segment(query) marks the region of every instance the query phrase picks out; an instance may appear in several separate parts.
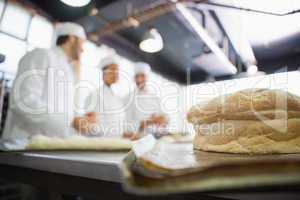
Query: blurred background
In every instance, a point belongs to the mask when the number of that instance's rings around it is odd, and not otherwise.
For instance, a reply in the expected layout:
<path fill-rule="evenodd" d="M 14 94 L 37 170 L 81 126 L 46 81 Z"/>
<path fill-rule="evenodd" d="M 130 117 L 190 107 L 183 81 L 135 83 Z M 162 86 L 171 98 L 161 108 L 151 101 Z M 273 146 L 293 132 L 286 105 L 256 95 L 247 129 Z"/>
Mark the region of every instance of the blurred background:
<path fill-rule="evenodd" d="M 132 90 L 133 84 L 133 61 L 143 61 L 149 63 L 153 71 L 150 80 L 159 87 L 159 94 L 163 100 L 165 112 L 169 113 L 171 120 L 171 126 L 177 131 L 186 130 L 185 113 L 195 102 L 204 101 L 218 95 L 250 87 L 259 87 L 288 88 L 295 93 L 300 93 L 298 86 L 298 68 L 300 57 L 300 13 L 299 15 L 300 2 L 296 0 L 280 0 L 276 1 L 258 0 L 209 0 L 180 1 L 172 0 L 78 0 L 54 0 L 50 1 L 34 0 L 0 0 L 0 50 L 1 58 L 6 60 L 0 64 L 0 70 L 6 89 L 3 97 L 4 117 L 10 85 L 15 76 L 20 58 L 27 52 L 35 48 L 49 48 L 54 45 L 54 31 L 57 23 L 63 21 L 74 21 L 83 25 L 88 35 L 88 41 L 84 46 L 84 51 L 81 61 L 81 79 L 88 81 L 96 86 L 101 84 L 101 74 L 96 67 L 101 59 L 109 55 L 118 55 L 120 59 L 121 69 L 124 74 L 114 88 L 122 98 Z M 82 89 L 82 103 L 89 91 Z"/>
<path fill-rule="evenodd" d="M 3 129 L 7 110 L 10 88 L 18 69 L 18 63 L 22 56 L 36 48 L 51 48 L 54 44 L 56 23 L 67 21 L 73 21 L 82 25 L 86 30 L 88 37 L 81 60 L 81 80 L 98 87 L 101 83 L 101 72 L 96 67 L 101 59 L 109 55 L 118 55 L 120 59 L 121 79 L 113 88 L 120 97 L 125 97 L 133 88 L 133 62 L 140 61 L 150 63 L 152 70 L 150 81 L 157 88 L 162 101 L 164 112 L 168 114 L 170 119 L 170 132 L 192 132 L 192 129 L 185 119 L 188 109 L 197 103 L 207 101 L 213 97 L 247 88 L 279 88 L 300 95 L 299 79 L 300 49 L 300 0 L 140 0 L 0 0 L 0 132 Z M 26 199 L 26 186 L 18 187 L 13 184 L 0 182 L 0 197 L 6 195 L 15 199 Z M 90 91 L 82 87 L 81 105 Z M 23 194 L 17 198 L 16 188 Z"/>

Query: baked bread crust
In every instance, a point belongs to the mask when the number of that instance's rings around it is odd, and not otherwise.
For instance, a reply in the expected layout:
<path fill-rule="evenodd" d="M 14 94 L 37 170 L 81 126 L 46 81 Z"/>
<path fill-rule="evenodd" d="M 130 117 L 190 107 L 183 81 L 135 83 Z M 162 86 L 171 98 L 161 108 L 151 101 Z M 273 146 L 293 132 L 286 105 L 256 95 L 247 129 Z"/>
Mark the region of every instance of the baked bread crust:
<path fill-rule="evenodd" d="M 266 113 L 266 117 L 270 117 L 272 119 L 276 119 L 276 117 L 273 113 L 285 113 L 286 111 L 290 111 L 289 115 L 294 115 L 299 118 L 300 114 L 300 98 L 287 92 L 280 90 L 258 89 L 246 89 L 248 90 L 243 90 L 230 95 L 226 95 L 219 97 L 215 98 L 206 104 L 200 104 L 192 107 L 188 113 L 187 118 L 189 122 L 194 124 L 203 123 L 210 123 L 226 119 L 246 119 L 252 120 L 257 118 L 258 111 L 262 114 Z"/>
<path fill-rule="evenodd" d="M 197 105 L 191 108 L 187 117 L 188 121 L 193 124 L 196 134 L 194 141 L 194 148 L 207 151 L 234 153 L 264 154 L 269 153 L 300 153 L 300 98 L 282 90 L 253 89 L 251 90 L 245 90 L 229 95 L 216 98 L 204 105 Z"/>

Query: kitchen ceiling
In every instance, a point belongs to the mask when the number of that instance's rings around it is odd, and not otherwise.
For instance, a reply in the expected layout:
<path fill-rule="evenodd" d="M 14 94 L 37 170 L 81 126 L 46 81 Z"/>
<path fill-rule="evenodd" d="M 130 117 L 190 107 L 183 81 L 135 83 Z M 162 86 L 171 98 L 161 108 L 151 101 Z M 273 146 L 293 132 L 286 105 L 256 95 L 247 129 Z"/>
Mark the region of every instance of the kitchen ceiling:
<path fill-rule="evenodd" d="M 89 14 L 89 13 L 93 7 L 101 8 L 118 0 L 100 0 L 92 1 L 87 5 L 83 7 L 72 7 L 65 4 L 59 0 L 28 0 L 33 3 L 48 13 L 54 19 L 60 21 L 70 21 L 77 20 Z"/>
<path fill-rule="evenodd" d="M 172 10 L 152 19 L 147 20 L 136 27 L 122 28 L 115 31 L 111 34 L 102 37 L 96 41 L 98 44 L 105 43 L 114 47 L 117 51 L 133 60 L 143 60 L 150 63 L 154 70 L 168 78 L 185 84 L 190 78 L 191 83 L 201 82 L 211 78 L 208 72 L 199 66 L 197 66 L 196 60 L 207 51 L 206 45 L 193 29 L 182 17 L 176 10 Z M 126 18 L 139 11 L 161 2 L 167 2 L 167 0 L 156 1 L 152 0 L 134 0 L 94 1 L 85 7 L 79 8 L 75 8 L 64 5 L 58 0 L 47 1 L 37 0 L 30 0 L 35 4 L 45 11 L 56 20 L 60 21 L 64 21 L 68 20 L 77 21 L 84 25 L 88 33 L 92 33 L 100 30 L 106 27 L 107 23 L 114 23 Z M 271 73 L 280 69 L 284 66 L 289 66 L 288 70 L 296 70 L 299 62 L 300 33 L 299 29 L 295 29 L 293 33 L 277 40 L 268 42 L 268 45 L 255 43 L 250 39 L 258 65 L 259 69 Z M 163 38 L 165 46 L 161 52 L 153 54 L 144 53 L 138 49 L 138 44 L 147 30 L 152 27 L 156 28 L 161 34 Z M 214 15 L 212 10 L 204 12 L 205 19 L 203 19 L 203 14 L 195 10 L 190 10 L 200 23 L 205 23 L 206 27 L 215 40 L 221 45 L 220 40 L 224 39 L 225 34 L 223 29 L 219 27 L 220 23 L 217 17 Z M 262 38 L 270 29 L 272 25 L 258 26 L 258 22 L 254 22 L 247 27 L 247 32 L 252 31 L 254 33 L 261 32 Z M 94 7 L 99 9 L 97 16 L 88 16 L 91 11 Z M 279 27 L 286 28 L 282 24 L 278 24 L 277 31 L 285 32 Z M 229 76 L 217 77 L 218 79 L 233 78 Z M 229 44 L 230 54 L 235 54 L 232 50 L 231 44 Z M 254 12 L 247 15 L 253 15 L 255 19 L 258 17 Z M 187 72 L 192 72 L 191 77 L 187 78 Z M 243 71 L 246 69 L 242 66 L 239 70 Z M 214 67 L 205 67 L 209 69 Z"/>

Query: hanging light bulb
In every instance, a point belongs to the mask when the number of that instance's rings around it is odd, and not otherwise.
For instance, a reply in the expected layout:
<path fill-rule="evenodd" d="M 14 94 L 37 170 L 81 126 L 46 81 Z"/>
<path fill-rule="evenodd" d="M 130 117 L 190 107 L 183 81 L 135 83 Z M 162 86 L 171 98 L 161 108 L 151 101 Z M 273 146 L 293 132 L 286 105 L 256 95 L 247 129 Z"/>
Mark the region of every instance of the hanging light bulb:
<path fill-rule="evenodd" d="M 163 47 L 163 40 L 160 34 L 156 29 L 152 28 L 146 32 L 142 40 L 139 45 L 139 48 L 143 51 L 149 53 L 155 53 L 161 51 Z"/>
<path fill-rule="evenodd" d="M 62 2 L 70 6 L 75 7 L 81 7 L 85 6 L 91 2 L 91 0 L 59 0 Z"/>
<path fill-rule="evenodd" d="M 247 69 L 247 72 L 249 75 L 253 75 L 257 73 L 258 71 L 258 67 L 255 65 L 249 65 Z"/>
<path fill-rule="evenodd" d="M 259 71 L 258 66 L 253 64 L 249 64 L 247 67 L 247 71 L 245 72 L 240 73 L 235 76 L 235 78 L 243 78 L 247 77 L 262 76 L 266 74 L 265 72 Z"/>

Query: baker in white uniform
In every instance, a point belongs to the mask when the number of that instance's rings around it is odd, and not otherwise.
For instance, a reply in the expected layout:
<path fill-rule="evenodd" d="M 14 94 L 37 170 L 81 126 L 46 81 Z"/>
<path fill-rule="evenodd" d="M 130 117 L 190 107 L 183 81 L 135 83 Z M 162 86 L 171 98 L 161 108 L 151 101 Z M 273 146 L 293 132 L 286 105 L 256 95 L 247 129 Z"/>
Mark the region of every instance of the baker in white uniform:
<path fill-rule="evenodd" d="M 112 86 L 118 81 L 119 77 L 119 66 L 117 57 L 113 56 L 104 58 L 100 63 L 99 67 L 102 71 L 103 84 L 100 87 L 100 88 L 93 92 L 87 97 L 85 105 L 87 113 L 96 113 L 97 119 L 97 126 L 93 123 L 87 123 L 83 120 L 81 124 L 79 122 L 75 127 L 76 129 L 85 134 L 96 136 L 100 136 L 117 137 L 122 136 L 123 132 L 124 124 L 124 119 L 125 115 L 123 102 L 121 98 L 113 92 Z"/>
<path fill-rule="evenodd" d="M 56 46 L 51 49 L 36 49 L 28 53 L 21 59 L 16 77 L 14 81 L 10 96 L 10 104 L 5 128 L 2 139 L 6 140 L 27 139 L 31 136 L 37 135 L 56 136 L 62 137 L 70 134 L 70 129 L 74 116 L 74 86 L 78 77 L 77 71 L 72 63 L 79 60 L 82 52 L 82 46 L 87 37 L 84 30 L 79 24 L 65 22 L 58 25 L 56 32 Z"/>
<path fill-rule="evenodd" d="M 168 119 L 166 115 L 163 111 L 160 98 L 151 88 L 149 84 L 147 84 L 149 76 L 151 72 L 151 68 L 147 63 L 141 62 L 136 62 L 135 65 L 135 73 L 134 77 L 136 88 L 133 93 L 129 95 L 125 102 L 130 104 L 126 111 L 126 131 L 125 135 L 128 137 L 137 137 L 137 138 L 149 133 L 156 135 L 162 134 L 166 131 L 166 127 L 168 123 Z"/>

